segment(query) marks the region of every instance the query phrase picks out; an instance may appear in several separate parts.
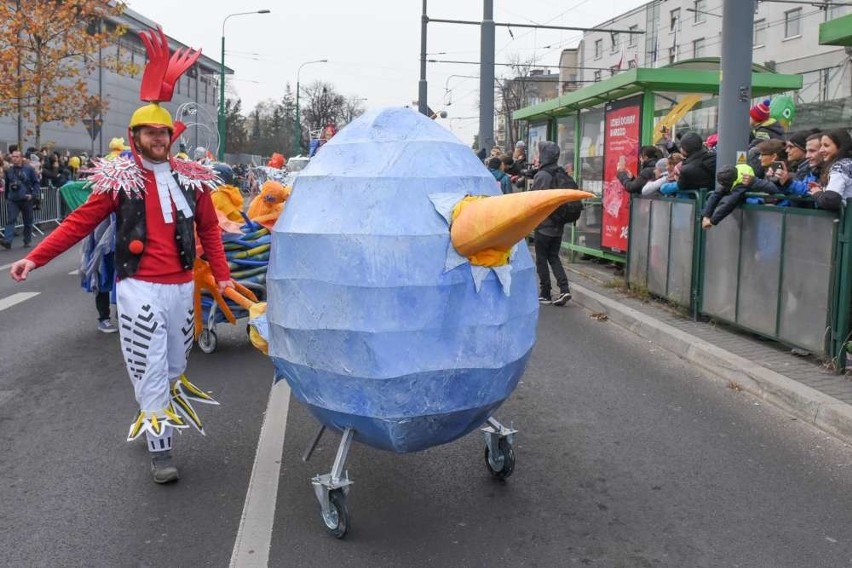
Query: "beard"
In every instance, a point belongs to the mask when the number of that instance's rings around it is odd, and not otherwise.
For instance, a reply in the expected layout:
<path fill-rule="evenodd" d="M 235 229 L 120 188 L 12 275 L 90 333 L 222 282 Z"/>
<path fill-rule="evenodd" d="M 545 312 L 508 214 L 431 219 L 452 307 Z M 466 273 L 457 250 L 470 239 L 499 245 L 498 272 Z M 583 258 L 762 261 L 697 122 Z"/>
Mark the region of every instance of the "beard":
<path fill-rule="evenodd" d="M 163 162 L 168 160 L 169 156 L 171 139 L 165 141 L 158 139 L 153 141 L 149 140 L 142 140 L 141 136 L 135 139 L 137 148 L 142 156 L 152 162 Z"/>

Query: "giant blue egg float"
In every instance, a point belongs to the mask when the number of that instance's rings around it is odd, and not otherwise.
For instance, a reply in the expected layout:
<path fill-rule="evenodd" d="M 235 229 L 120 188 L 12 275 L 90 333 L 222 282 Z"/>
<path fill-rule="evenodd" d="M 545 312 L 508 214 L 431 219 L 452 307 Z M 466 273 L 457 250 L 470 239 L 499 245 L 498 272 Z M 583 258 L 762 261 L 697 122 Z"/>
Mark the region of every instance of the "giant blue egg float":
<path fill-rule="evenodd" d="M 515 390 L 534 345 L 538 310 L 535 268 L 527 249 L 519 246 L 512 260 L 511 287 L 507 296 L 496 273 L 487 274 L 477 292 L 469 263 L 446 270 L 450 245 L 447 221 L 439 214 L 430 196 L 438 194 L 500 195 L 495 180 L 471 150 L 445 128 L 415 111 L 400 108 L 377 110 L 359 117 L 328 142 L 296 179 L 288 206 L 273 229 L 268 285 L 269 352 L 276 369 L 276 379 L 287 379 L 293 394 L 321 422 L 339 429 L 354 428 L 356 440 L 375 447 L 400 452 L 416 451 L 455 440 L 479 426 Z"/>
<path fill-rule="evenodd" d="M 537 282 L 533 262 L 526 246 L 515 246 L 508 264 L 495 269 L 473 265 L 455 251 L 449 236 L 452 208 L 466 196 L 499 196 L 496 181 L 472 151 L 441 125 L 410 109 L 394 108 L 368 111 L 327 142 L 296 179 L 288 205 L 272 231 L 272 251 L 267 278 L 268 345 L 277 380 L 286 380 L 296 398 L 325 426 L 353 434 L 354 440 L 392 452 L 411 452 L 450 442 L 483 425 L 516 387 L 534 347 L 538 313 Z M 324 516 L 334 509 L 318 490 Z"/>

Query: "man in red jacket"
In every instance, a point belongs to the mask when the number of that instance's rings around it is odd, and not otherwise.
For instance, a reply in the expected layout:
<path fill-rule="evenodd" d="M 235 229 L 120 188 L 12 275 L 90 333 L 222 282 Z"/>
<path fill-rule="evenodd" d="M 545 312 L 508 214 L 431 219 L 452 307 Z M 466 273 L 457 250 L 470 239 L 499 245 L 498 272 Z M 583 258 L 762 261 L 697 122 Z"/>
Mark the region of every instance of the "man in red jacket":
<path fill-rule="evenodd" d="M 142 100 L 152 101 L 132 114 L 129 129 L 133 157 L 98 162 L 91 172 L 92 193 L 87 202 L 75 210 L 25 258 L 11 265 L 11 277 L 18 282 L 84 238 L 113 211 L 117 215 L 115 266 L 117 277 L 116 291 L 121 348 L 140 409 L 130 427 L 128 442 L 146 433 L 148 449 L 152 454 L 152 474 L 156 483 L 176 481 L 179 475 L 171 454 L 174 430 L 194 426 L 203 433 L 201 424 L 189 401 L 217 404 L 212 398 L 189 382 L 184 375 L 186 359 L 193 340 L 193 269 L 196 231 L 220 290 L 233 286 L 210 193 L 217 179 L 210 167 L 170 157 L 170 147 L 184 126 L 173 122 L 169 112 L 158 104 L 171 99 L 171 84 L 162 77 L 174 77 L 175 82 L 200 54 L 174 60 L 181 69 L 169 69 L 167 40 L 161 30 L 158 35 L 141 33 L 149 52 L 149 63 L 143 77 Z"/>

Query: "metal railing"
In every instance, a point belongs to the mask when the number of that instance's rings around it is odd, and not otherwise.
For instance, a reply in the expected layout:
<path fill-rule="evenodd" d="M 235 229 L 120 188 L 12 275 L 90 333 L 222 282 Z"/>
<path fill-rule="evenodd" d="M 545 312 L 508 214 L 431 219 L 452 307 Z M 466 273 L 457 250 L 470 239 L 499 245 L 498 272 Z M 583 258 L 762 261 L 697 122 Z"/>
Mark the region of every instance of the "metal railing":
<path fill-rule="evenodd" d="M 694 308 L 694 297 L 697 260 L 695 255 L 700 238 L 700 218 L 703 192 L 683 192 L 688 199 L 661 196 L 650 198 L 634 197 L 631 202 L 627 279 L 629 285 L 646 288 L 650 293 L 684 307 Z"/>
<path fill-rule="evenodd" d="M 689 308 L 695 318 L 700 314 L 835 361 L 839 369 L 844 368 L 849 335 L 852 294 L 852 211 L 847 203 L 839 213 L 809 208 L 745 204 L 738 207 L 722 222 L 708 230 L 701 229 L 701 213 L 707 192 L 688 192 L 690 199 L 633 196 L 632 203 L 627 278 L 629 286 L 645 288 L 654 295 Z"/>
<path fill-rule="evenodd" d="M 704 242 L 701 290 L 699 312 L 787 344 L 826 356 L 834 351 L 829 341 L 835 302 L 834 293 L 835 248 L 837 244 L 841 216 L 824 210 L 745 205 L 736 209 L 726 221 L 707 231 Z"/>
<path fill-rule="evenodd" d="M 60 197 L 59 189 L 52 186 L 41 187 L 42 197 L 39 209 L 34 211 L 34 231 L 43 234 L 40 225 L 52 223 L 59 223 L 64 216 L 63 211 L 64 205 Z M 0 230 L 5 227 L 8 222 L 7 215 L 6 196 L 5 192 L 0 194 Z M 23 227 L 22 217 L 19 215 L 17 219 L 16 229 Z"/>

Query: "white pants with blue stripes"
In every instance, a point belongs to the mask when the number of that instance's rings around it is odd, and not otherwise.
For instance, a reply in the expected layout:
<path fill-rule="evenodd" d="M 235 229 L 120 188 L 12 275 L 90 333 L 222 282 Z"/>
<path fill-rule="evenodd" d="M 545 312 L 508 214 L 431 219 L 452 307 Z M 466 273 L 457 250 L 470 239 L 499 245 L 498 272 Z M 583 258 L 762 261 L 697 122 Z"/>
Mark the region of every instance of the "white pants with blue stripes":
<path fill-rule="evenodd" d="M 117 308 L 122 352 L 140 410 L 147 412 L 158 412 L 170 404 L 170 385 L 185 371 L 188 354 L 192 346 L 194 313 L 193 302 L 194 283 L 174 284 L 161 284 L 129 278 L 118 281 L 116 288 Z M 167 425 L 159 438 L 147 432 L 149 451 L 171 450 L 173 428 Z"/>

